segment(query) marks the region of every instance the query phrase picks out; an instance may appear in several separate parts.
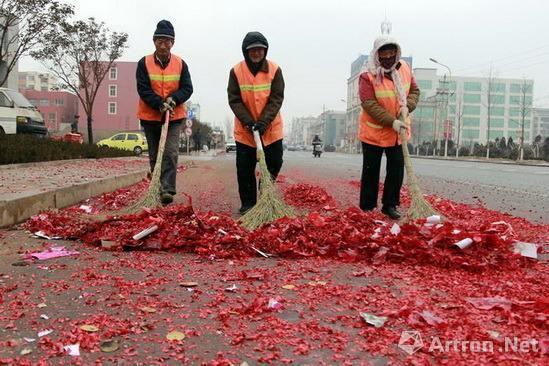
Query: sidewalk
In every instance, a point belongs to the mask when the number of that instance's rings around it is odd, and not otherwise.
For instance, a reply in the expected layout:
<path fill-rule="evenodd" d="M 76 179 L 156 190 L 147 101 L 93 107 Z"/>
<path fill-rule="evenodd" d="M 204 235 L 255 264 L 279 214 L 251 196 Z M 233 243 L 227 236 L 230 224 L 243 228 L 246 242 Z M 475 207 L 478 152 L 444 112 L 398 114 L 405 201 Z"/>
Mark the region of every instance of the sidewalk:
<path fill-rule="evenodd" d="M 68 207 L 88 198 L 134 184 L 142 180 L 146 175 L 149 169 L 148 157 L 141 157 L 98 159 L 82 159 L 22 164 L 0 165 L 0 227 L 5 227 L 21 222 L 45 209 Z M 216 151 L 202 152 L 198 155 L 180 155 L 179 159 L 180 163 L 196 160 L 210 159 L 216 155 Z"/>

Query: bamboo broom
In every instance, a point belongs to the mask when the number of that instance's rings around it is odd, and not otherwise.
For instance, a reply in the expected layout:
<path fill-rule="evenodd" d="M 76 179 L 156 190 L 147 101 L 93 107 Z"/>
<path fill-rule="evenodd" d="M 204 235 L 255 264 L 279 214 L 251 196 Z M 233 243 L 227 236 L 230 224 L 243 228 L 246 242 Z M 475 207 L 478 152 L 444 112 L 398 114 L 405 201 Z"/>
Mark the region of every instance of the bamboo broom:
<path fill-rule="evenodd" d="M 438 215 L 434 208 L 426 201 L 420 188 L 414 172 L 411 159 L 408 148 L 408 141 L 406 129 L 401 129 L 400 134 L 402 145 L 403 154 L 407 177 L 407 183 L 411 200 L 410 206 L 406 214 L 404 221 L 417 220 L 415 219 L 426 218 L 433 215 Z M 400 115 L 399 119 L 404 122 L 408 116 Z"/>
<path fill-rule="evenodd" d="M 135 213 L 146 207 L 151 208 L 160 205 L 161 173 L 162 162 L 166 143 L 169 126 L 170 111 L 165 111 L 165 119 L 162 127 L 157 156 L 148 190 L 146 192 L 140 199 L 126 209 L 128 213 Z"/>
<path fill-rule="evenodd" d="M 260 194 L 256 205 L 243 215 L 239 220 L 246 229 L 253 230 L 267 223 L 283 217 L 294 217 L 295 213 L 293 209 L 286 204 L 276 189 L 275 184 L 268 169 L 260 136 L 257 130 L 253 132 L 255 142 L 257 147 L 257 157 L 259 162 L 260 182 Z"/>
<path fill-rule="evenodd" d="M 156 161 L 150 183 L 148 188 L 144 195 L 131 205 L 116 211 L 111 211 L 97 215 L 82 215 L 83 219 L 90 220 L 88 221 L 103 222 L 113 220 L 117 220 L 120 216 L 132 214 L 136 213 L 147 207 L 152 208 L 160 205 L 160 193 L 161 183 L 160 179 L 161 173 L 161 167 L 167 138 L 167 134 L 169 126 L 169 110 L 165 114 L 165 119 L 162 127 Z"/>

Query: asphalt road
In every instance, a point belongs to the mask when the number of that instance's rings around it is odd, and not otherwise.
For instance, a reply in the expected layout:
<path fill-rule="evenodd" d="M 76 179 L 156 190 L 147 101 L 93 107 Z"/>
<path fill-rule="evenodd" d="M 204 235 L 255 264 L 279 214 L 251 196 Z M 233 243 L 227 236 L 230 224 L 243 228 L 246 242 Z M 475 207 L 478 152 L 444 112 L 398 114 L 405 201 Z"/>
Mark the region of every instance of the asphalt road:
<path fill-rule="evenodd" d="M 510 164 L 413 158 L 413 162 L 415 171 L 424 193 L 437 195 L 460 202 L 476 204 L 483 204 L 488 208 L 509 213 L 515 216 L 523 217 L 536 222 L 549 223 L 549 166 L 529 166 Z M 311 152 L 300 152 L 286 151 L 284 157 L 284 164 L 281 174 L 301 175 L 308 180 L 323 179 L 337 179 L 360 180 L 362 165 L 362 155 L 357 155 L 334 153 L 324 153 L 321 158 L 313 158 Z M 234 159 L 235 153 L 229 153 L 223 159 Z M 384 160 L 382 166 L 382 177 L 384 174 Z"/>

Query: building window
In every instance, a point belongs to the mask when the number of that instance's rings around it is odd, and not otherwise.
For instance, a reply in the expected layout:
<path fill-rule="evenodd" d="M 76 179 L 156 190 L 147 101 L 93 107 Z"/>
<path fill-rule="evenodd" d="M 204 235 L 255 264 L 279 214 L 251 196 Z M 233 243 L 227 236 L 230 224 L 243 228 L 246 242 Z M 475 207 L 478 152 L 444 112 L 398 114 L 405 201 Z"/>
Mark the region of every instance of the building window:
<path fill-rule="evenodd" d="M 464 90 L 467 91 L 473 91 L 480 92 L 481 90 L 481 83 L 479 82 L 464 82 Z"/>
<path fill-rule="evenodd" d="M 49 100 L 47 99 L 41 99 L 40 102 L 40 106 L 49 106 Z"/>
<path fill-rule="evenodd" d="M 109 73 L 109 80 L 117 80 L 117 68 L 115 67 L 111 67 Z"/>
<path fill-rule="evenodd" d="M 113 115 L 117 113 L 117 103 L 115 102 L 109 102 L 108 105 L 108 114 L 109 114 Z"/>
<path fill-rule="evenodd" d="M 506 89 L 506 85 L 503 83 L 490 83 L 490 91 L 494 93 L 505 93 Z"/>
<path fill-rule="evenodd" d="M 117 85 L 109 85 L 109 97 L 117 97 Z"/>
<path fill-rule="evenodd" d="M 417 83 L 420 90 L 428 90 L 432 89 L 432 81 L 430 80 L 417 80 Z"/>
<path fill-rule="evenodd" d="M 465 105 L 463 109 L 463 114 L 466 115 L 479 115 L 480 113 L 480 106 L 477 106 Z"/>
<path fill-rule="evenodd" d="M 64 100 L 62 99 L 56 99 L 56 105 L 59 106 L 63 106 L 64 104 Z"/>
<path fill-rule="evenodd" d="M 479 138 L 479 130 L 473 130 L 466 129 L 462 130 L 462 139 L 466 140 L 477 139 Z"/>
<path fill-rule="evenodd" d="M 432 119 L 434 116 L 434 109 L 433 107 L 423 106 L 419 106 L 414 112 L 414 116 L 417 118 L 427 118 Z"/>
<path fill-rule="evenodd" d="M 491 107 L 489 112 L 491 116 L 504 116 L 505 108 L 503 107 Z"/>
<path fill-rule="evenodd" d="M 481 99 L 481 98 L 480 94 L 464 94 L 463 97 L 463 101 L 466 103 L 480 103 Z"/>
<path fill-rule="evenodd" d="M 500 105 L 504 105 L 505 103 L 505 95 L 491 95 L 490 98 L 490 103 Z"/>
<path fill-rule="evenodd" d="M 480 119 L 478 118 L 464 117 L 462 120 L 463 126 L 472 127 L 478 127 L 480 124 Z"/>
<path fill-rule="evenodd" d="M 56 121 L 56 114 L 55 112 L 51 113 L 51 111 L 48 115 L 48 120 L 50 124 L 54 124 Z"/>
<path fill-rule="evenodd" d="M 518 95 L 512 95 L 514 96 L 510 96 L 509 101 L 510 104 L 517 105 L 522 105 L 524 100 L 524 105 L 529 106 L 532 104 L 532 96 L 525 96 L 523 97 L 522 95 L 516 96 Z"/>
<path fill-rule="evenodd" d="M 490 128 L 504 128 L 504 119 L 500 118 L 490 118 Z"/>
<path fill-rule="evenodd" d="M 532 93 L 532 84 L 511 84 L 510 87 L 510 92 L 516 94 L 523 93 L 523 89 L 524 91 L 524 93 L 528 94 Z"/>
<path fill-rule="evenodd" d="M 509 116 L 516 117 L 522 116 L 523 112 L 525 116 L 525 117 L 530 118 L 530 109 L 528 108 L 510 108 L 509 111 Z"/>

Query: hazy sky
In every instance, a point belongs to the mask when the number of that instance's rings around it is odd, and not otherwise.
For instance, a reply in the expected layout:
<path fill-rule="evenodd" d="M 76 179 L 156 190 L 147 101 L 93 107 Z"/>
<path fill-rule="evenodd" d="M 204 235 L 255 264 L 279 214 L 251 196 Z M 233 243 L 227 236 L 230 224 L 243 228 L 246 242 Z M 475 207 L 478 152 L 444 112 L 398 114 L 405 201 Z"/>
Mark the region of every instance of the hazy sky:
<path fill-rule="evenodd" d="M 535 79 L 534 102 L 536 106 L 549 106 L 549 0 L 454 0 L 387 0 L 383 1 L 357 0 L 326 1 L 322 0 L 276 0 L 271 2 L 256 0 L 143 1 L 139 0 L 73 0 L 78 18 L 94 17 L 105 22 L 111 30 L 122 31 L 129 33 L 129 47 L 122 58 L 123 61 L 136 61 L 153 51 L 152 35 L 159 20 L 168 19 L 174 24 L 176 36 L 173 52 L 183 57 L 188 64 L 195 90 L 191 100 L 201 104 L 202 120 L 221 124 L 232 113 L 227 104 L 226 87 L 230 68 L 242 59 L 241 42 L 247 31 L 258 30 L 266 36 L 270 44 L 268 57 L 281 66 L 286 83 L 286 96 L 282 111 L 285 119 L 320 114 L 322 108 L 344 110 L 347 105 L 340 99 L 346 99 L 346 81 L 350 73 L 350 64 L 360 53 L 369 53 L 373 41 L 380 33 L 380 24 L 386 17 L 392 24 L 392 35 L 400 41 L 404 55 L 414 56 L 414 67 L 437 67 L 427 59 L 432 57 L 448 65 L 454 75 L 473 76 L 487 76 L 492 61 L 495 76 L 519 78 L 525 77 Z M 28 57 L 20 62 L 19 71 L 41 70 L 41 66 Z"/>

